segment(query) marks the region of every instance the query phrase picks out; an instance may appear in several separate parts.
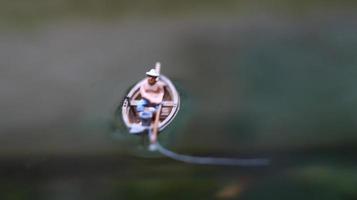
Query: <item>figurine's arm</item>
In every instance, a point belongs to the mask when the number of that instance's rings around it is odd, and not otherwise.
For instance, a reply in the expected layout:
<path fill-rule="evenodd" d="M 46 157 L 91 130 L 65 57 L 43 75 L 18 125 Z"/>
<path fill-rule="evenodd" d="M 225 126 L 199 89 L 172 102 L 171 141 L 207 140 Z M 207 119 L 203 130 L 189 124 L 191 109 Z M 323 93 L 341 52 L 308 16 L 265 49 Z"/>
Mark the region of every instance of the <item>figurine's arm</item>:
<path fill-rule="evenodd" d="M 147 93 L 144 85 L 141 85 L 140 89 L 140 93 L 142 97 L 142 98 L 150 100 L 148 93 Z"/>

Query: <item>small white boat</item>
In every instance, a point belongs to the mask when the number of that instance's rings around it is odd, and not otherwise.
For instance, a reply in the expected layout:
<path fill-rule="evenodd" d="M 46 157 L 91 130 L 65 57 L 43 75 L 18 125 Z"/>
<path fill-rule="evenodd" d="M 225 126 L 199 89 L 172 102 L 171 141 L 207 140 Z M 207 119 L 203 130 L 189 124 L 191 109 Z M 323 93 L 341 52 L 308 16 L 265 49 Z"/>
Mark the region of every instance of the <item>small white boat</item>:
<path fill-rule="evenodd" d="M 179 94 L 176 89 L 172 82 L 166 77 L 164 75 L 160 75 L 160 81 L 164 82 L 165 84 L 164 90 L 165 92 L 161 106 L 161 111 L 159 117 L 158 130 L 159 132 L 165 129 L 172 121 L 175 117 L 180 107 L 180 99 Z M 138 102 L 141 98 L 140 92 L 139 92 L 141 84 L 148 79 L 145 78 L 134 85 L 125 98 L 123 102 L 122 109 L 122 117 L 125 124 L 129 129 L 133 127 L 141 127 L 141 121 L 139 117 L 139 113 L 135 110 Z"/>

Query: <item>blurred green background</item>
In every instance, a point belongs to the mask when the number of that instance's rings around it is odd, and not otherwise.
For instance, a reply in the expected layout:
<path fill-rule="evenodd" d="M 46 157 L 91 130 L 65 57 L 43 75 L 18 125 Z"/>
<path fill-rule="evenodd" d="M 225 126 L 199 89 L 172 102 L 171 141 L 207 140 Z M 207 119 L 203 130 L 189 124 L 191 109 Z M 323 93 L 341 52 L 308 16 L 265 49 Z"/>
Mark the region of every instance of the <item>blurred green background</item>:
<path fill-rule="evenodd" d="M 167 199 L 357 199 L 357 169 L 356 161 L 357 127 L 357 24 L 356 3 L 352 1 L 297 1 L 293 0 L 257 1 L 210 0 L 180 1 L 151 0 L 145 1 L 102 0 L 0 0 L 0 117 L 0 199 Z M 146 150 L 147 140 L 129 135 L 118 114 L 121 102 L 128 89 L 145 75 L 156 61 L 161 61 L 163 73 L 174 81 L 181 95 L 181 109 L 175 120 L 160 136 L 160 142 L 169 149 L 192 155 L 238 157 L 266 157 L 272 159 L 269 167 L 235 167 L 195 166 L 174 161 Z"/>

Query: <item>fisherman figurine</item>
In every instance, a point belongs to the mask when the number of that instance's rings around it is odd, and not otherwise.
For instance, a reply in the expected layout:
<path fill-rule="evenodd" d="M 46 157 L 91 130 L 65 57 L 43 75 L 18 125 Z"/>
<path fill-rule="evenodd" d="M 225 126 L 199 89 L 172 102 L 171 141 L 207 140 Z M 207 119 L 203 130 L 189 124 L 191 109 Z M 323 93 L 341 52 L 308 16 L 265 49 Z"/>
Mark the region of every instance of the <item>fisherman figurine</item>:
<path fill-rule="evenodd" d="M 150 71 L 146 72 L 147 77 L 146 80 L 141 83 L 139 91 L 141 96 L 141 100 L 137 104 L 136 110 L 138 113 L 141 120 L 141 126 L 132 126 L 130 130 L 131 133 L 136 134 L 148 129 L 150 134 L 152 132 L 151 127 L 153 117 L 163 100 L 165 83 L 159 80 L 160 76 L 160 68 L 161 66 L 159 62 L 155 65 L 155 69 L 151 69 Z M 156 140 L 156 134 L 151 138 L 152 142 Z"/>
<path fill-rule="evenodd" d="M 137 107 L 137 111 L 139 112 L 143 112 L 145 108 L 146 107 L 150 107 L 157 108 L 158 105 L 162 102 L 164 95 L 164 88 L 165 84 L 161 81 L 159 79 L 160 74 L 159 73 L 160 67 L 160 63 L 156 63 L 156 69 L 152 69 L 148 72 L 146 72 L 147 77 L 147 81 L 144 81 L 140 87 L 140 94 L 142 98 L 138 103 Z"/>

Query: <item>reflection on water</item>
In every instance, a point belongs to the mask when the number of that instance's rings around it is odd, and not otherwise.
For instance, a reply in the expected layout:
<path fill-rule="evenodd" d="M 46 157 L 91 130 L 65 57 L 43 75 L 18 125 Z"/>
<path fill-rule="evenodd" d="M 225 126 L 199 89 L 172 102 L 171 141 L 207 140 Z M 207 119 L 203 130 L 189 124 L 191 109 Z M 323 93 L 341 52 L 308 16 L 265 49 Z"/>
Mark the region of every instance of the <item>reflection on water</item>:
<path fill-rule="evenodd" d="M 357 101 L 356 82 L 357 27 L 353 25 L 357 18 L 351 5 L 346 11 L 341 7 L 319 7 L 319 12 L 307 12 L 309 1 L 298 7 L 306 12 L 292 14 L 284 11 L 296 8 L 296 4 L 283 4 L 277 13 L 261 8 L 263 12 L 253 12 L 256 6 L 237 9 L 237 5 L 230 1 L 220 4 L 219 10 L 234 4 L 226 16 L 213 6 L 204 6 L 201 12 L 187 16 L 182 7 L 165 15 L 136 12 L 128 6 L 122 16 L 103 15 L 89 8 L 99 1 L 90 1 L 88 9 L 74 7 L 54 1 L 51 5 L 39 1 L 35 9 L 20 3 L 15 5 L 24 10 L 23 15 L 2 13 L 0 37 L 1 92 L 0 149 L 1 199 L 134 199 L 145 198 L 210 199 L 214 198 L 275 199 L 356 199 L 355 187 L 357 183 L 355 158 Z M 241 157 L 266 156 L 273 160 L 270 166 L 262 168 L 195 166 L 173 161 L 157 154 L 146 151 L 146 140 L 128 135 L 116 112 L 128 88 L 142 78 L 144 74 L 157 60 L 162 62 L 162 72 L 174 81 L 181 94 L 182 106 L 177 118 L 159 137 L 162 144 L 178 152 L 192 155 Z M 57 13 L 35 12 L 44 8 L 60 8 Z M 107 7 L 115 11 L 119 6 Z M 155 5 L 166 5 L 159 0 Z M 187 10 L 195 13 L 194 7 Z M 39 16 L 48 20 L 38 20 Z"/>

